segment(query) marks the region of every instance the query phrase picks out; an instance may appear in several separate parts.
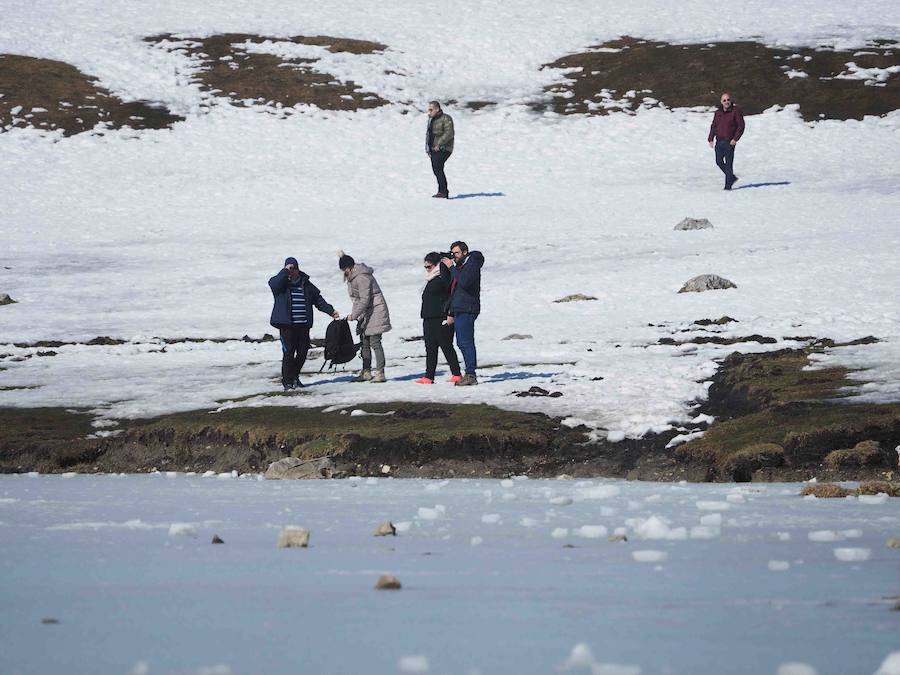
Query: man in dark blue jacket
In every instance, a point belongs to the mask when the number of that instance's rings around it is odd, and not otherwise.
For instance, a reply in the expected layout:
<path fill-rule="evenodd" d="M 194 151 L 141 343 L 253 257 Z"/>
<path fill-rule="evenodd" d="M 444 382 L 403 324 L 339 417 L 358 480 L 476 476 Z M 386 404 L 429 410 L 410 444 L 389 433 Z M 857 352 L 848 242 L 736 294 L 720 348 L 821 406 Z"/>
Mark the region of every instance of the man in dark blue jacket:
<path fill-rule="evenodd" d="M 312 307 L 337 319 L 340 315 L 322 296 L 319 290 L 310 280 L 308 275 L 299 270 L 296 258 L 290 256 L 285 260 L 284 268 L 268 281 L 274 297 L 274 304 L 270 321 L 272 326 L 279 329 L 283 353 L 282 364 L 282 383 L 285 391 L 302 387 L 299 378 L 299 374 L 305 362 L 310 345 L 310 331 L 313 325 Z"/>
<path fill-rule="evenodd" d="M 462 353 L 465 364 L 465 374 L 461 381 L 456 382 L 456 386 L 469 386 L 478 384 L 476 373 L 477 362 L 474 332 L 475 322 L 480 312 L 480 293 L 481 269 L 484 263 L 484 256 L 478 251 L 469 252 L 466 242 L 456 241 L 451 246 L 450 251 L 453 259 L 443 258 L 441 262 L 449 269 L 451 277 L 451 285 L 448 322 L 454 326 L 457 343 Z"/>

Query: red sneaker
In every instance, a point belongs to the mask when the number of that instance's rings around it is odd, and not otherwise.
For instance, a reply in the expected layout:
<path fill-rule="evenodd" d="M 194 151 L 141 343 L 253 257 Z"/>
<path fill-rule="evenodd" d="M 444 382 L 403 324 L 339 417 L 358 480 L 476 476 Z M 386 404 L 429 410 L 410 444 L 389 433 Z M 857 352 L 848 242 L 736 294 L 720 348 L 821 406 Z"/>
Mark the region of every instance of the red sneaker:
<path fill-rule="evenodd" d="M 423 377 L 416 380 L 415 379 L 415 383 L 420 384 L 433 384 L 433 380 L 429 378 L 425 377 Z"/>
<path fill-rule="evenodd" d="M 463 379 L 461 375 L 453 375 L 449 380 L 449 382 L 454 384 L 461 381 Z"/>

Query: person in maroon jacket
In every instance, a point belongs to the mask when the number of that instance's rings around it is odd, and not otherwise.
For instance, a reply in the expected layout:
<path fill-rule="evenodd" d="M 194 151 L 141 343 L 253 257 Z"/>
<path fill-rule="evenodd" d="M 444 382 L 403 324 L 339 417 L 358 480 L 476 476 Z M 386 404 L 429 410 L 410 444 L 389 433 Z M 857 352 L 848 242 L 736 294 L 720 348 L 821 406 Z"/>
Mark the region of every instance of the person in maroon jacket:
<path fill-rule="evenodd" d="M 733 164 L 735 147 L 745 130 L 743 115 L 740 109 L 733 104 L 730 93 L 726 92 L 721 95 L 721 104 L 717 106 L 708 136 L 708 142 L 710 146 L 715 148 L 716 163 L 725 175 L 725 190 L 731 190 L 733 185 L 738 179 L 733 170 Z"/>

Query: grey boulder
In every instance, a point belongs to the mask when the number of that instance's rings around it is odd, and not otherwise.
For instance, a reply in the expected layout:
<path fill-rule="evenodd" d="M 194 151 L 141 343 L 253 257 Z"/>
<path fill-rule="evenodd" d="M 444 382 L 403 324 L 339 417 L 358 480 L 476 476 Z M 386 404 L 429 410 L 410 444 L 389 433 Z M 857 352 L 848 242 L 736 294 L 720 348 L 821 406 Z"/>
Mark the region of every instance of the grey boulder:
<path fill-rule="evenodd" d="M 737 288 L 736 284 L 729 280 L 720 276 L 712 274 L 705 274 L 694 277 L 685 283 L 677 293 L 698 292 L 703 292 L 711 290 L 719 290 L 733 288 Z"/>
<path fill-rule="evenodd" d="M 674 227 L 674 230 L 679 231 L 710 229 L 714 228 L 708 219 L 703 218 L 697 219 L 689 217 L 685 218 Z"/>
<path fill-rule="evenodd" d="M 305 460 L 293 457 L 286 457 L 270 464 L 265 474 L 265 478 L 273 480 L 286 479 L 311 479 L 330 478 L 334 472 L 334 462 L 327 457 Z"/>

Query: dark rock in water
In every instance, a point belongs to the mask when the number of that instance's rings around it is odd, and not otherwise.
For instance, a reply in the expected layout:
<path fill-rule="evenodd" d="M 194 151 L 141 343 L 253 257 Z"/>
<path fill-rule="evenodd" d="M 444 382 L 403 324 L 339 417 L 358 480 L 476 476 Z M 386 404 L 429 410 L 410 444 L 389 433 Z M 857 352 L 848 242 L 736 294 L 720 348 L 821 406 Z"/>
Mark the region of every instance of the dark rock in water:
<path fill-rule="evenodd" d="M 41 619 L 41 623 L 45 625 L 57 625 L 61 623 L 58 619 L 50 617 L 49 617 Z"/>
<path fill-rule="evenodd" d="M 225 543 L 217 534 L 213 536 L 211 543 L 214 544 L 223 544 Z"/>
<path fill-rule="evenodd" d="M 14 304 L 18 301 L 13 300 L 8 294 L 0 294 L 0 306 L 5 305 Z"/>
<path fill-rule="evenodd" d="M 391 575 L 381 575 L 375 585 L 375 590 L 400 590 L 402 587 L 401 582 L 395 577 Z"/>
<path fill-rule="evenodd" d="M 717 325 L 725 325 L 732 322 L 738 322 L 738 320 L 726 315 L 714 320 L 712 319 L 702 319 L 692 322 L 696 325 L 702 326 Z"/>
<path fill-rule="evenodd" d="M 552 392 L 537 386 L 532 386 L 529 390 L 513 392 L 514 395 L 518 397 L 546 397 L 557 398 L 563 396 L 563 393 L 558 391 Z"/>
<path fill-rule="evenodd" d="M 515 340 L 526 340 L 533 339 L 533 336 L 529 334 L 522 334 L 514 333 L 500 339 L 504 341 Z"/>

